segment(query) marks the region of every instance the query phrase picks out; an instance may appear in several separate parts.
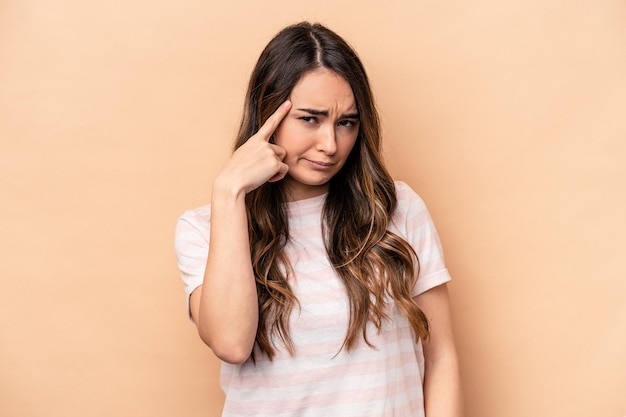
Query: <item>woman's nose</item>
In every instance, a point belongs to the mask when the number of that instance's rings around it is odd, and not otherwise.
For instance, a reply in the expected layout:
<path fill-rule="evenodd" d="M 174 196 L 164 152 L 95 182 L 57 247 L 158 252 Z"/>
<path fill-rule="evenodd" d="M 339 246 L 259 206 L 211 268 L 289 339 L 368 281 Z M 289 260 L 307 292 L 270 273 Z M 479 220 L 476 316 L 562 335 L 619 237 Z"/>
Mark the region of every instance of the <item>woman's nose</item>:
<path fill-rule="evenodd" d="M 334 126 L 322 129 L 320 129 L 318 141 L 317 145 L 317 149 L 329 155 L 333 155 L 337 150 L 336 135 Z"/>

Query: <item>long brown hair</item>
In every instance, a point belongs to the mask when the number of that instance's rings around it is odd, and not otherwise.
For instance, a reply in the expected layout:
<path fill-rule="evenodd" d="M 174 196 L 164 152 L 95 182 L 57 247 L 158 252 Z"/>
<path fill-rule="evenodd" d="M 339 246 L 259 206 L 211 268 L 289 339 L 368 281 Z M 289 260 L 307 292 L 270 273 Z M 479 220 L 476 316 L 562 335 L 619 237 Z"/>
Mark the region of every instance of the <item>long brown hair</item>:
<path fill-rule="evenodd" d="M 413 328 L 416 340 L 428 337 L 429 331 L 426 317 L 410 295 L 420 267 L 417 256 L 408 242 L 386 229 L 397 203 L 394 183 L 382 161 L 379 117 L 365 70 L 355 51 L 339 36 L 322 25 L 304 22 L 284 28 L 271 40 L 262 53 L 254 69 L 248 86 L 243 117 L 235 145 L 235 150 L 255 133 L 283 101 L 287 100 L 293 88 L 303 75 L 318 68 L 325 68 L 344 78 L 352 88 L 360 119 L 360 128 L 356 143 L 342 170 L 331 179 L 322 214 L 323 233 L 328 259 L 346 287 L 350 309 L 349 327 L 342 348 L 351 350 L 360 334 L 369 345 L 366 332 L 367 321 L 371 321 L 379 331 L 388 317 L 387 308 L 390 297 Z M 294 348 L 289 332 L 289 314 L 299 302 L 288 284 L 292 268 L 284 252 L 289 236 L 288 216 L 285 209 L 286 191 L 279 181 L 265 184 L 245 195 L 253 270 L 255 275 L 259 304 L 259 321 L 256 338 L 259 349 L 271 359 L 275 352 L 273 337 L 278 337 L 292 354 Z"/>

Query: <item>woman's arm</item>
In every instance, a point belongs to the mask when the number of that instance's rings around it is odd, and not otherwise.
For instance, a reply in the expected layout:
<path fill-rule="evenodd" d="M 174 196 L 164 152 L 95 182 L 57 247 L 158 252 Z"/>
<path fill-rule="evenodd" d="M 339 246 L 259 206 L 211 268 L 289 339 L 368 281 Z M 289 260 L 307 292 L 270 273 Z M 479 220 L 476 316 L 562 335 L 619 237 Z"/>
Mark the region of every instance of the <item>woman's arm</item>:
<path fill-rule="evenodd" d="M 282 162 L 286 151 L 268 141 L 271 136 L 291 107 L 288 101 L 279 107 L 258 132 L 236 151 L 214 181 L 211 205 L 211 222 L 209 251 L 203 284 L 191 293 L 190 310 L 200 336 L 219 358 L 230 363 L 241 363 L 248 359 L 253 349 L 258 325 L 258 304 L 255 280 L 252 268 L 245 200 L 246 194 L 266 182 L 280 180 L 286 175 L 287 165 Z"/>
<path fill-rule="evenodd" d="M 225 191 L 219 191 L 216 183 L 212 189 L 210 247 L 204 278 L 203 285 L 194 290 L 190 298 L 190 309 L 192 317 L 197 326 L 200 337 L 220 359 L 232 363 L 242 363 L 250 354 L 256 331 L 258 318 L 258 307 L 255 283 L 251 267 L 246 214 L 242 196 L 230 195 Z"/>
<path fill-rule="evenodd" d="M 422 341 L 424 350 L 425 366 L 424 397 L 426 417 L 463 417 L 462 397 L 460 385 L 459 368 L 452 327 L 449 298 L 446 284 L 442 284 L 427 291 L 414 298 L 427 317 L 430 328 L 430 338 L 426 341 Z"/>

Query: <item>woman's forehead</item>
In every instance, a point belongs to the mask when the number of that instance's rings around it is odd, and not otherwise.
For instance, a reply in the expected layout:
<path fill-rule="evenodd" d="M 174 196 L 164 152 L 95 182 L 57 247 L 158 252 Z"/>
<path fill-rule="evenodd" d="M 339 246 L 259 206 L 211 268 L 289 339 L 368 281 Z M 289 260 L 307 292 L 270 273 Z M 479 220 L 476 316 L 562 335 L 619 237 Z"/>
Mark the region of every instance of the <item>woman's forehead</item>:
<path fill-rule="evenodd" d="M 357 108 L 351 86 L 345 78 L 327 69 L 322 68 L 309 72 L 302 76 L 291 92 L 290 97 L 294 109 L 301 107 L 325 111 L 337 111 L 341 113 L 356 112 Z"/>

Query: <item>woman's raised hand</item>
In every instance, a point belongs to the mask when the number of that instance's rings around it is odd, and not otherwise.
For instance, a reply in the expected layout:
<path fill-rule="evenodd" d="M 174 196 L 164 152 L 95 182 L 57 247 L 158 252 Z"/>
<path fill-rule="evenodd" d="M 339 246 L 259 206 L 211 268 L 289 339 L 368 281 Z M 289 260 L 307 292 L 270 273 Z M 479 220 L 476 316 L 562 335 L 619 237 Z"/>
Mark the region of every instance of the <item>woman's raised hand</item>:
<path fill-rule="evenodd" d="M 272 182 L 280 180 L 287 174 L 288 167 L 283 161 L 286 155 L 285 149 L 269 142 L 270 139 L 282 120 L 288 113 L 291 107 L 291 101 L 286 101 L 272 114 L 259 130 L 234 152 L 231 158 L 224 167 L 216 180 L 233 191 L 247 193 L 257 188 L 266 182 Z"/>

